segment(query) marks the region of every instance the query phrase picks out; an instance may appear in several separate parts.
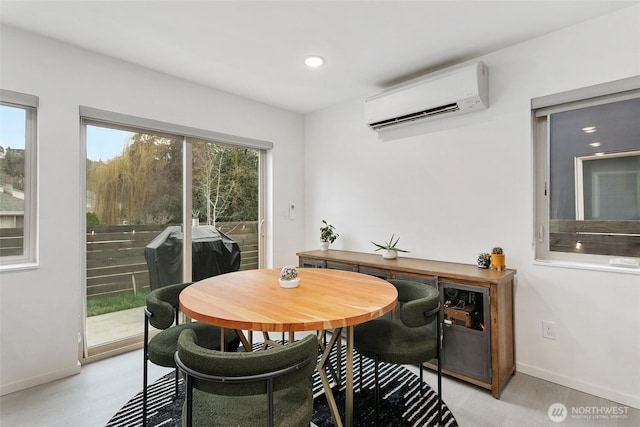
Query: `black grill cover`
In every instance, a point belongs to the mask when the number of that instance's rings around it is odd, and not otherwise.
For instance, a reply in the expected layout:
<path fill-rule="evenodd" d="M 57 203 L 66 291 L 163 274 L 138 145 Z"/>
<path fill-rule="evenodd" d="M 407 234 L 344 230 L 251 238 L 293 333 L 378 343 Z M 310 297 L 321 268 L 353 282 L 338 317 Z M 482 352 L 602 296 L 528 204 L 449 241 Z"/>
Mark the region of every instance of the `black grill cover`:
<path fill-rule="evenodd" d="M 240 266 L 241 256 L 239 245 L 229 237 L 212 226 L 198 226 L 192 228 L 192 280 L 196 281 L 217 275 L 238 270 Z M 146 246 L 144 253 L 149 272 L 151 291 L 164 286 L 183 282 L 182 275 L 182 253 L 183 235 L 181 226 L 170 226 L 165 229 Z"/>

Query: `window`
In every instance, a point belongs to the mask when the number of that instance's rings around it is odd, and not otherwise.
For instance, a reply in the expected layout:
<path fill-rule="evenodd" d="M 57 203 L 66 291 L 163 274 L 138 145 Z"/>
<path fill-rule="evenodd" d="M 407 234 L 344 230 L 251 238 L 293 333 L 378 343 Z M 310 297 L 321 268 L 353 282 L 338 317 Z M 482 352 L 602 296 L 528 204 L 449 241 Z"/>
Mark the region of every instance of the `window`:
<path fill-rule="evenodd" d="M 600 265 L 640 268 L 640 76 L 623 80 L 532 100 L 534 123 L 536 232 L 536 258 L 540 260 L 573 262 Z"/>
<path fill-rule="evenodd" d="M 578 220 L 638 220 L 640 216 L 640 151 L 616 153 L 606 153 L 600 152 L 590 155 L 576 156 L 576 216 Z"/>
<path fill-rule="evenodd" d="M 36 133 L 36 111 L 38 103 L 38 97 L 0 89 L 0 265 L 3 269 L 23 266 L 36 262 Z"/>

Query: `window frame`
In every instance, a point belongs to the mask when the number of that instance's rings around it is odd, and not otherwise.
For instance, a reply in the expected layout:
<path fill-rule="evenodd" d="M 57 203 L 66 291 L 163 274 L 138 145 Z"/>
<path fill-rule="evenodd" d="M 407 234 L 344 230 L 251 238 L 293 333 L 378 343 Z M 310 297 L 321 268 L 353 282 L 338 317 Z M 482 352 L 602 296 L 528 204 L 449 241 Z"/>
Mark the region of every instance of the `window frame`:
<path fill-rule="evenodd" d="M 24 206 L 24 249 L 22 255 L 0 256 L 0 271 L 30 268 L 38 266 L 38 240 L 37 181 L 37 170 L 38 112 L 39 98 L 36 96 L 8 90 L 0 89 L 0 104 L 11 107 L 25 110 L 25 163 Z"/>
<path fill-rule="evenodd" d="M 601 255 L 552 251 L 549 246 L 550 202 L 550 133 L 549 118 L 551 114 L 631 99 L 640 98 L 640 75 L 629 78 L 537 98 L 531 99 L 533 179 L 533 241 L 532 245 L 535 264 L 636 274 L 640 274 L 640 266 L 623 266 L 615 264 L 614 260 L 629 257 L 613 255 Z M 640 258 L 635 258 L 639 263 Z"/>

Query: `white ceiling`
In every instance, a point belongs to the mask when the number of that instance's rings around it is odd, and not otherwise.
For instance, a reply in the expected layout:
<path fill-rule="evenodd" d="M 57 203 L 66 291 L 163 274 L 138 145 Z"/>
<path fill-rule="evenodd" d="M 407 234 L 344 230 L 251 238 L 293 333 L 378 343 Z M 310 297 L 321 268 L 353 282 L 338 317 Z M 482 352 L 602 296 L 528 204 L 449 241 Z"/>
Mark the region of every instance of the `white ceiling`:
<path fill-rule="evenodd" d="M 0 0 L 0 22 L 202 84 L 303 114 L 318 110 L 348 99 L 373 95 L 389 85 L 420 74 L 470 59 L 612 11 L 638 3 L 638 1 L 426 1 L 148 1 L 58 1 L 34 1 Z M 327 62 L 319 69 L 309 69 L 302 62 L 310 54 L 323 56 Z"/>

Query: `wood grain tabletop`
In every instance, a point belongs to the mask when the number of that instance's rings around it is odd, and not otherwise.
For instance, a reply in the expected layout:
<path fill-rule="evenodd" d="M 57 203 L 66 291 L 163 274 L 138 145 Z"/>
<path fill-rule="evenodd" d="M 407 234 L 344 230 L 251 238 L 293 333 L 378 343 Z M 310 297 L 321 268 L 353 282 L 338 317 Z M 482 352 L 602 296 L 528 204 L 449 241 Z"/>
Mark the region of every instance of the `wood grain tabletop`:
<path fill-rule="evenodd" d="M 333 329 L 359 324 L 378 317 L 392 310 L 397 303 L 397 292 L 394 286 L 382 279 L 355 272 L 327 269 L 299 268 L 299 287 L 290 289 L 279 287 L 279 269 L 246 270 L 219 275 L 197 282 L 186 288 L 180 295 L 181 310 L 192 319 L 232 329 L 260 331 L 289 332 Z"/>

